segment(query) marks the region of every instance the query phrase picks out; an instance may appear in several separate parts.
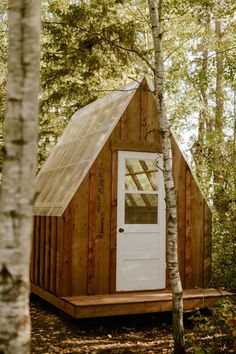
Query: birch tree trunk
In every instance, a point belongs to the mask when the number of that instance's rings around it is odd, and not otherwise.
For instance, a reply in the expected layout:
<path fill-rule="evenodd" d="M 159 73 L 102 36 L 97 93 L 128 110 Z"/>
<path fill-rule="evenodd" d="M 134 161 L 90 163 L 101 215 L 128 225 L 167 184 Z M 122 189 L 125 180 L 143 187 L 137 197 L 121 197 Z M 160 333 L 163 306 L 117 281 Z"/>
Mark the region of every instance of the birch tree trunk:
<path fill-rule="evenodd" d="M 167 262 L 173 296 L 172 310 L 173 316 L 174 348 L 174 353 L 185 353 L 183 317 L 183 294 L 178 265 L 177 236 L 177 204 L 175 188 L 172 171 L 172 160 L 171 141 L 170 139 L 171 135 L 167 118 L 164 100 L 164 89 L 163 85 L 164 77 L 164 71 L 161 32 L 160 13 L 158 6 L 161 2 L 157 3 L 157 0 L 148 0 L 152 30 L 155 55 L 155 70 L 154 74 L 155 80 L 155 96 L 160 127 L 163 138 L 164 181 L 165 185 L 167 221 Z"/>
<path fill-rule="evenodd" d="M 224 73 L 223 59 L 222 46 L 222 20 L 220 19 L 216 19 L 215 22 L 216 45 L 216 86 L 215 97 L 216 101 L 215 114 L 215 128 L 217 143 L 222 144 L 223 140 L 223 125 L 224 105 L 224 85 L 223 81 L 224 81 L 223 77 Z"/>
<path fill-rule="evenodd" d="M 209 87 L 208 79 L 209 71 L 209 34 L 211 30 L 210 27 L 210 14 L 207 14 L 207 16 L 203 23 L 204 27 L 204 31 L 201 42 L 202 52 L 202 63 L 201 68 L 199 74 L 199 100 L 200 108 L 199 112 L 198 129 L 198 137 L 192 147 L 191 151 L 195 164 L 195 169 L 197 177 L 203 180 L 207 174 L 208 180 L 210 180 L 212 175 L 212 166 L 207 163 L 209 158 L 212 152 L 211 146 L 212 124 L 212 120 L 209 108 L 209 99 L 208 95 Z"/>
<path fill-rule="evenodd" d="M 224 143 L 223 131 L 224 119 L 224 71 L 222 47 L 222 40 L 223 36 L 222 29 L 222 20 L 218 18 L 219 14 L 217 13 L 220 8 L 220 4 L 221 3 L 217 2 L 216 11 L 215 27 L 216 45 L 216 75 L 215 98 L 215 111 L 214 134 L 214 158 L 217 163 L 215 164 L 213 173 L 214 179 L 214 193 L 213 202 L 220 216 L 224 219 L 227 208 L 226 202 L 223 197 L 224 194 L 223 179 L 220 177 L 222 173 L 221 174 L 222 165 L 224 158 L 222 155 L 222 150 Z"/>
<path fill-rule="evenodd" d="M 21 354 L 30 352 L 30 328 L 29 305 L 29 270 L 32 224 L 32 206 L 34 194 L 34 186 L 37 146 L 38 106 L 39 78 L 39 67 L 40 51 L 39 47 L 40 27 L 40 0 L 9 0 L 9 44 L 7 90 L 7 104 L 5 126 L 5 138 L 3 170 L 3 176 L 0 199 L 0 314 L 0 354 Z"/>

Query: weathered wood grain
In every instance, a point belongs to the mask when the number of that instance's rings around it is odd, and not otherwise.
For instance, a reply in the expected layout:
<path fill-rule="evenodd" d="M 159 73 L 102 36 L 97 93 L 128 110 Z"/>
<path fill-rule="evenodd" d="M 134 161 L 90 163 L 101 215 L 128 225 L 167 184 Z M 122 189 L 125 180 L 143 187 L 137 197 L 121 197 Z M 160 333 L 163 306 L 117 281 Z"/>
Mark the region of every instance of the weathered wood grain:
<path fill-rule="evenodd" d="M 72 245 L 72 212 L 71 208 L 67 208 L 62 218 L 63 222 L 63 232 L 60 251 L 60 296 L 67 296 L 63 294 L 70 294 L 68 296 L 72 295 L 72 277 L 71 279 L 72 273 L 71 265 Z"/>
<path fill-rule="evenodd" d="M 33 261 L 34 267 L 34 271 L 35 275 L 34 276 L 35 282 L 38 286 L 39 284 L 39 270 L 40 252 L 40 218 L 39 216 L 35 216 L 34 218 L 35 226 L 35 257 Z"/>
<path fill-rule="evenodd" d="M 44 287 L 45 271 L 45 218 L 46 217 L 42 216 L 40 218 L 40 241 L 39 250 L 40 254 L 39 267 L 39 284 L 42 288 Z"/>
<path fill-rule="evenodd" d="M 95 253 L 96 233 L 97 214 L 96 211 L 96 195 L 97 191 L 96 178 L 96 161 L 95 161 L 89 172 L 89 232 L 88 255 L 88 294 L 90 295 L 95 294 Z"/>
<path fill-rule="evenodd" d="M 63 231 L 64 233 L 63 226 L 63 219 L 62 217 L 58 217 L 56 218 L 57 230 L 57 234 L 56 253 L 56 295 L 60 296 L 61 294 L 61 274 L 62 262 L 61 262 L 63 246 Z"/>
<path fill-rule="evenodd" d="M 192 267 L 193 287 L 203 287 L 203 265 L 204 261 L 203 256 L 204 256 L 203 241 L 203 198 L 195 181 L 191 175 L 191 185 L 192 203 L 191 207 L 192 211 L 191 220 L 191 228 L 192 254 Z"/>
<path fill-rule="evenodd" d="M 143 83 L 142 85 L 141 83 L 140 96 L 140 141 L 141 143 L 145 143 L 146 142 L 147 130 L 147 125 L 148 115 L 147 108 L 148 96 L 148 92 L 145 83 Z"/>
<path fill-rule="evenodd" d="M 51 217 L 51 233 L 50 252 L 50 269 L 49 288 L 50 292 L 54 293 L 56 289 L 56 251 L 57 237 L 56 218 L 57 217 Z"/>
<path fill-rule="evenodd" d="M 127 130 L 127 131 L 126 135 L 129 142 L 138 141 L 140 141 L 140 94 L 141 90 L 139 88 L 135 93 L 128 107 L 127 108 L 127 112 L 128 118 L 126 121 L 126 126 L 123 128 Z"/>
<path fill-rule="evenodd" d="M 204 235 L 203 233 L 204 241 L 204 287 L 208 287 L 211 285 L 212 277 L 212 215 L 209 207 L 205 200 L 204 205 Z"/>
<path fill-rule="evenodd" d="M 89 176 L 87 175 L 83 181 L 79 189 L 74 197 L 73 206 L 73 224 L 72 249 L 72 293 L 75 295 L 84 295 L 88 293 L 88 256 L 89 234 Z"/>
<path fill-rule="evenodd" d="M 192 224 L 191 226 L 192 220 L 192 207 L 191 186 L 191 173 L 189 169 L 187 169 L 186 172 L 186 236 L 185 261 L 185 289 L 189 289 L 192 288 L 193 284 L 192 273 L 192 255 L 193 251 L 192 246 Z"/>
<path fill-rule="evenodd" d="M 36 223 L 35 221 L 36 217 L 34 217 L 33 220 L 33 225 L 31 241 L 31 249 L 30 266 L 30 280 L 31 282 L 35 282 L 35 262 L 36 244 Z"/>
<path fill-rule="evenodd" d="M 97 221 L 96 228 L 96 236 L 95 259 L 95 282 L 96 286 L 95 291 L 96 294 L 104 294 L 109 293 L 110 289 L 110 224 L 111 220 L 110 213 L 111 209 L 110 205 L 111 201 L 111 153 L 109 141 L 103 148 L 99 157 L 97 160 L 97 166 L 96 181 L 97 179 L 96 208 Z"/>
<path fill-rule="evenodd" d="M 111 178 L 111 213 L 110 234 L 110 238 L 111 236 L 110 243 L 110 277 L 111 275 L 110 284 L 111 282 L 110 289 L 111 293 L 115 293 L 116 291 L 116 248 L 117 226 L 117 173 L 118 159 L 118 155 L 117 151 L 112 151 L 112 164 L 111 169 L 112 167 Z"/>
<path fill-rule="evenodd" d="M 46 215 L 45 220 L 45 246 L 44 265 L 44 270 L 45 274 L 44 281 L 44 289 L 49 290 L 50 276 L 50 262 L 51 244 L 51 217 L 47 217 Z"/>

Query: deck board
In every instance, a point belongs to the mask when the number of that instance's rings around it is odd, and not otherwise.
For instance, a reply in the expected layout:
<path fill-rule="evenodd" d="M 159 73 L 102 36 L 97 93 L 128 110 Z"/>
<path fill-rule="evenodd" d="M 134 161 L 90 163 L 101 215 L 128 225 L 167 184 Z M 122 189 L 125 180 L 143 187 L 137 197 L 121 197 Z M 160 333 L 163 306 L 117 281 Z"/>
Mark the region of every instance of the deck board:
<path fill-rule="evenodd" d="M 172 300 L 172 292 L 155 293 L 145 292 L 140 293 L 128 293 L 124 294 L 124 293 L 117 294 L 103 295 L 81 296 L 63 297 L 62 299 L 67 301 L 76 306 L 81 306 L 111 304 L 109 305 L 115 304 L 130 303 L 151 302 L 156 301 L 158 302 L 163 301 L 167 301 Z M 215 297 L 219 297 L 220 293 L 215 289 L 212 288 L 208 289 L 191 289 L 185 290 L 183 295 L 184 299 L 203 298 Z"/>
<path fill-rule="evenodd" d="M 84 318 L 122 315 L 126 315 L 146 313 L 163 312 L 172 311 L 172 296 L 171 292 L 164 291 L 160 292 L 143 292 L 121 293 L 105 295 L 73 296 L 60 298 L 32 284 L 32 291 L 36 294 L 48 301 L 63 311 L 76 318 Z M 193 309 L 210 307 L 214 306 L 218 300 L 224 296 L 234 295 L 225 291 L 219 292 L 218 290 L 211 288 L 206 289 L 198 288 L 196 289 L 192 289 L 184 290 L 183 299 L 184 297 L 184 311 L 195 310 Z"/>
<path fill-rule="evenodd" d="M 172 310 L 172 296 L 171 292 L 161 292 L 157 293 L 151 292 L 138 292 L 134 293 L 123 293 L 104 295 L 83 296 L 63 297 L 62 300 L 74 307 L 74 316 L 78 318 L 121 315 L 144 313 L 160 312 Z M 215 289 L 210 288 L 208 289 L 201 289 L 192 289 L 184 290 L 183 298 L 184 300 L 184 310 L 187 311 L 198 308 L 202 308 L 214 306 L 219 299 L 223 296 L 230 294 L 226 292 L 221 293 Z"/>

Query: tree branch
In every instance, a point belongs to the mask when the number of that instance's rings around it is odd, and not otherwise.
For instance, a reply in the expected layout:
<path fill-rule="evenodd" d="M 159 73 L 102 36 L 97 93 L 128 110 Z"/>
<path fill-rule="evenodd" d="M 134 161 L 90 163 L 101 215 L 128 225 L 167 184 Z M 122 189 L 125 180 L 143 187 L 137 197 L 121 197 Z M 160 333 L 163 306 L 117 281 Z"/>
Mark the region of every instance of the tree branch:
<path fill-rule="evenodd" d="M 78 25 L 71 25 L 71 24 L 69 25 L 79 29 L 84 32 L 94 36 L 96 36 L 102 39 L 107 43 L 115 47 L 124 51 L 125 51 L 136 54 L 140 59 L 144 61 L 151 70 L 154 71 L 154 67 L 151 64 L 145 57 L 143 54 L 142 54 L 132 46 L 133 47 L 129 48 L 123 46 L 116 43 L 115 44 L 115 40 L 112 41 L 100 33 L 93 32 L 82 27 Z M 43 21 L 42 23 L 45 24 L 53 24 L 66 25 L 66 23 L 60 22 Z"/>
<path fill-rule="evenodd" d="M 207 60 L 209 58 L 211 58 L 217 55 L 217 54 L 224 53 L 230 51 L 234 49 L 236 49 L 236 45 L 234 46 L 221 51 L 216 51 L 212 54 L 207 56 Z M 190 63 L 190 64 L 196 62 L 200 62 L 198 61 L 203 59 L 201 58 L 197 58 L 199 59 L 192 60 Z"/>
<path fill-rule="evenodd" d="M 202 26 L 196 30 L 193 34 L 190 35 L 192 36 L 186 37 L 188 38 L 184 41 L 171 52 L 167 55 L 167 56 L 163 61 L 165 62 L 171 55 L 177 51 L 187 42 L 191 39 L 192 39 L 195 34 L 199 32 L 202 28 Z"/>

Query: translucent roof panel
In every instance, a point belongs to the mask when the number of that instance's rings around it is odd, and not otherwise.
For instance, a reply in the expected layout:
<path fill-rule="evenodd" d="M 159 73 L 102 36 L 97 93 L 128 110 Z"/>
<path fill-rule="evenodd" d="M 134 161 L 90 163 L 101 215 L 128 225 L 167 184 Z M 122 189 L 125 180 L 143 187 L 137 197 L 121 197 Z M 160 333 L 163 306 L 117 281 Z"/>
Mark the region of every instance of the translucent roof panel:
<path fill-rule="evenodd" d="M 35 204 L 34 210 L 36 215 L 42 215 L 61 216 L 101 150 L 123 113 L 143 79 L 143 78 L 132 82 L 118 90 L 114 91 L 105 97 L 99 99 L 76 112 L 71 119 L 61 138 L 52 151 L 49 157 L 37 176 L 36 185 L 38 195 Z"/>

